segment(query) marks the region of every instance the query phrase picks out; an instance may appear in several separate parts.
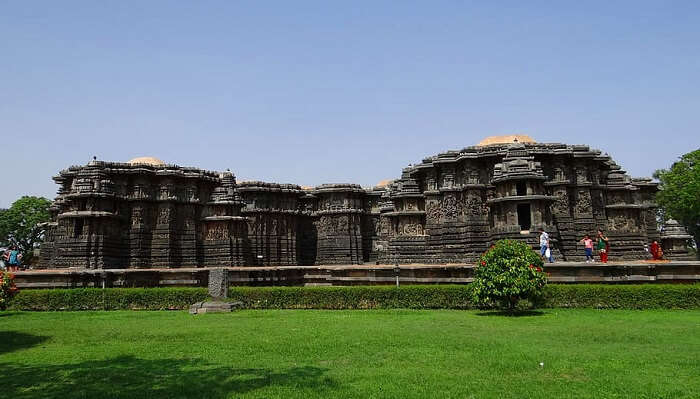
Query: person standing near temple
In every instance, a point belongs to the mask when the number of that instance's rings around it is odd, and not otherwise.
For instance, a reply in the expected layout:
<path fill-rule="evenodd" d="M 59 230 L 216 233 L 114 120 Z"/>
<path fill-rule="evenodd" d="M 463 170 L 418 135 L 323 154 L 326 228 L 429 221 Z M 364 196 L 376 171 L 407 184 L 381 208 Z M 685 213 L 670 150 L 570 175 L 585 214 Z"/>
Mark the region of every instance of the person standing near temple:
<path fill-rule="evenodd" d="M 18 251 L 16 246 L 12 246 L 7 253 L 7 259 L 8 269 L 11 271 L 18 271 L 22 258 L 22 254 Z"/>
<path fill-rule="evenodd" d="M 593 242 L 588 234 L 586 234 L 582 240 L 579 241 L 584 244 L 584 247 L 586 259 L 586 263 L 595 262 L 593 256 Z"/>
<path fill-rule="evenodd" d="M 609 245 L 609 241 L 607 237 L 603 233 L 600 229 L 597 232 L 597 241 L 596 248 L 599 252 L 601 263 L 607 263 L 608 257 Z"/>
<path fill-rule="evenodd" d="M 548 233 L 544 229 L 540 229 L 541 233 L 539 238 L 540 244 L 541 255 L 543 258 L 547 258 L 550 263 L 555 262 L 551 253 L 550 239 Z"/>
<path fill-rule="evenodd" d="M 661 247 L 655 239 L 650 246 L 649 249 L 650 254 L 652 255 L 652 259 L 655 260 L 661 260 L 663 256 L 663 252 L 661 248 Z"/>
<path fill-rule="evenodd" d="M 0 249 L 0 270 L 6 270 L 7 268 L 6 264 L 9 258 L 9 250 L 8 250 L 4 248 Z"/>

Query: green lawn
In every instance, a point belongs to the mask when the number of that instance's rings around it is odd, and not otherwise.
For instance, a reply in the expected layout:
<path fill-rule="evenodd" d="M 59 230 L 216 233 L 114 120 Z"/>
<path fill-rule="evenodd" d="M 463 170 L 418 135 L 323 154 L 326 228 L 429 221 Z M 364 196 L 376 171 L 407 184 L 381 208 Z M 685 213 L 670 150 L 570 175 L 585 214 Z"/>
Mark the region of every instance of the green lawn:
<path fill-rule="evenodd" d="M 229 314 L 190 315 L 184 312 L 100 312 L 0 313 L 0 397 L 15 398 L 193 397 L 214 398 L 240 397 L 323 398 L 333 397 L 538 398 L 564 397 L 575 398 L 700 398 L 700 311 L 554 310 L 521 317 L 507 317 L 471 311 L 420 311 L 398 310 L 342 311 L 283 310 L 279 311 L 248 310 Z"/>

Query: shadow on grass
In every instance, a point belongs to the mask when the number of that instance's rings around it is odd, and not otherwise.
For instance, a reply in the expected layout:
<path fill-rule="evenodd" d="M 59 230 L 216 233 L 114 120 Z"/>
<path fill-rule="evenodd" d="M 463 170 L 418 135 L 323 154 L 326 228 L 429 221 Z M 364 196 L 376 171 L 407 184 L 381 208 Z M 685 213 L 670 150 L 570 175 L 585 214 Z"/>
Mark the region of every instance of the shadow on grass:
<path fill-rule="evenodd" d="M 537 310 L 526 310 L 514 311 L 512 312 L 500 310 L 501 311 L 485 311 L 476 313 L 477 316 L 499 316 L 504 317 L 502 316 L 509 317 L 527 317 L 542 316 L 546 314 L 545 312 Z"/>
<path fill-rule="evenodd" d="M 197 360 L 169 359 L 147 360 L 126 355 L 110 359 L 90 361 L 72 364 L 41 366 L 28 366 L 9 363 L 0 363 L 0 383 L 4 395 L 15 399 L 30 398 L 70 398 L 74 397 L 97 398 L 129 398 L 152 397 L 185 398 L 201 397 L 212 398 L 223 398 L 267 387 L 282 387 L 296 391 L 306 389 L 321 392 L 334 389 L 338 386 L 332 379 L 323 376 L 327 369 L 307 366 L 280 370 L 257 368 L 236 368 L 216 366 Z"/>
<path fill-rule="evenodd" d="M 14 331 L 0 331 L 0 354 L 8 353 L 17 350 L 29 348 L 39 344 L 47 340 L 49 337 L 35 335 Z"/>

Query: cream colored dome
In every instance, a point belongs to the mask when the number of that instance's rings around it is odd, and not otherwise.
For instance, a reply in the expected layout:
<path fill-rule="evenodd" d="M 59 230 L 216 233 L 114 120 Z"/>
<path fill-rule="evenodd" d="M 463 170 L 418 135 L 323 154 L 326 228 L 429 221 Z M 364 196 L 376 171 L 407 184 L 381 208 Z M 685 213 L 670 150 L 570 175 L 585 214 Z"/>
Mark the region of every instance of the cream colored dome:
<path fill-rule="evenodd" d="M 498 136 L 490 136 L 485 138 L 478 143 L 477 146 L 483 146 L 495 144 L 508 144 L 516 142 L 523 143 L 533 143 L 535 142 L 530 136 L 526 135 L 502 135 Z"/>
<path fill-rule="evenodd" d="M 392 179 L 386 179 L 378 182 L 375 186 L 380 188 L 389 186 L 390 184 L 394 182 L 394 180 Z"/>
<path fill-rule="evenodd" d="M 138 157 L 128 161 L 129 164 L 144 164 L 156 166 L 161 166 L 166 164 L 161 160 L 153 157 Z"/>

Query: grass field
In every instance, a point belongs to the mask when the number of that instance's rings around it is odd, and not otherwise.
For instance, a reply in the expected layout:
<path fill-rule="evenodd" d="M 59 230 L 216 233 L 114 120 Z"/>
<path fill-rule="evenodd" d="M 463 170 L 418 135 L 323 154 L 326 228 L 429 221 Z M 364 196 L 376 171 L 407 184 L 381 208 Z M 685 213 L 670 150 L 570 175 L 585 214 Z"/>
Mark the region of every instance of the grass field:
<path fill-rule="evenodd" d="M 395 310 L 349 311 L 242 311 L 230 314 L 190 315 L 184 312 L 96 312 L 0 313 L 0 398 L 131 398 L 148 397 L 215 398 L 326 397 L 545 398 L 696 398 L 700 397 L 700 311 L 554 310 L 515 317 L 468 311 L 419 311 Z"/>

